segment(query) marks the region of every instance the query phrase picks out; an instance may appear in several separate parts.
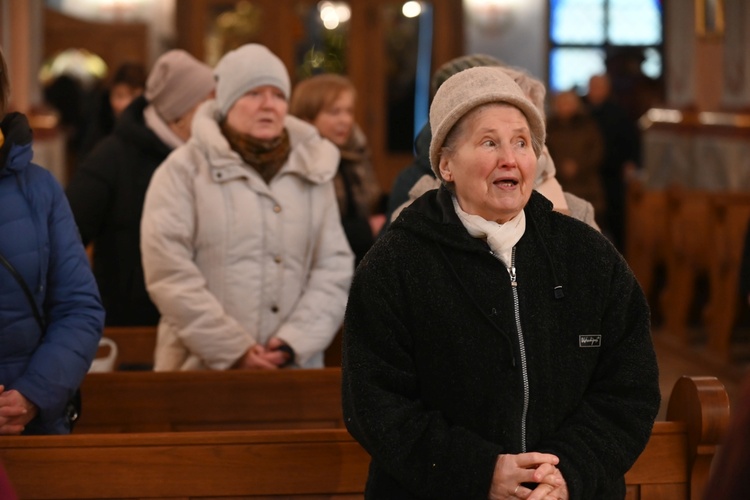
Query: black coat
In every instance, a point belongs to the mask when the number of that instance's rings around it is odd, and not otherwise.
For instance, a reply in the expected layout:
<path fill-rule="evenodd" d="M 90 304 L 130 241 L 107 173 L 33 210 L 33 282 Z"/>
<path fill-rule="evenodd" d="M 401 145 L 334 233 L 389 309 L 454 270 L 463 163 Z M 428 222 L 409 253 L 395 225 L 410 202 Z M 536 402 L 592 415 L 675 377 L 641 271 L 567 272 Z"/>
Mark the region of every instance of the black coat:
<path fill-rule="evenodd" d="M 550 202 L 535 192 L 526 208 L 527 229 L 515 248 L 522 345 L 519 341 L 509 274 L 502 263 L 491 255 L 485 242 L 470 236 L 454 212 L 450 194 L 443 188 L 426 194 L 409 206 L 372 248 L 355 273 L 346 314 L 343 353 L 343 398 L 345 422 L 350 432 L 372 456 L 366 497 L 381 499 L 487 499 L 497 455 L 524 451 L 521 438 L 525 427 L 526 451 L 551 452 L 560 458 L 559 466 L 573 499 L 609 499 L 625 497 L 624 476 L 647 444 L 660 401 L 657 364 L 650 336 L 648 305 L 635 277 L 614 247 L 600 234 L 581 222 L 553 211 Z M 524 365 L 528 374 L 528 414 L 524 421 Z M 565 296 L 556 299 L 553 289 L 560 284 Z"/>
<path fill-rule="evenodd" d="M 141 95 L 126 109 L 118 121 L 113 132 L 99 143 L 77 170 L 66 192 L 84 243 L 94 242 L 94 272 L 107 314 L 106 325 L 156 325 L 160 315 L 146 293 L 140 252 L 140 224 L 145 193 L 153 173 L 171 151 L 145 124 L 143 113 L 148 103 Z"/>

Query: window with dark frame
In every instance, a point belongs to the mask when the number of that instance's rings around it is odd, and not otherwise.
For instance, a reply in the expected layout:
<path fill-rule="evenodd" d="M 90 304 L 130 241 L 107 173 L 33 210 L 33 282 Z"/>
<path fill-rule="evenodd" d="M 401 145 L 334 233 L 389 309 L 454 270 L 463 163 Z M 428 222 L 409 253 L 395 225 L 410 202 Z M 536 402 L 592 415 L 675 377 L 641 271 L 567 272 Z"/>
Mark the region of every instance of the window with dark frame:
<path fill-rule="evenodd" d="M 654 79 L 661 78 L 663 71 L 663 4 L 662 0 L 549 0 L 549 88 L 551 93 L 573 89 L 583 96 L 587 91 L 589 78 L 593 75 L 604 73 L 607 69 L 607 61 L 616 58 L 628 58 L 630 64 L 639 64 L 641 72 L 647 77 Z"/>

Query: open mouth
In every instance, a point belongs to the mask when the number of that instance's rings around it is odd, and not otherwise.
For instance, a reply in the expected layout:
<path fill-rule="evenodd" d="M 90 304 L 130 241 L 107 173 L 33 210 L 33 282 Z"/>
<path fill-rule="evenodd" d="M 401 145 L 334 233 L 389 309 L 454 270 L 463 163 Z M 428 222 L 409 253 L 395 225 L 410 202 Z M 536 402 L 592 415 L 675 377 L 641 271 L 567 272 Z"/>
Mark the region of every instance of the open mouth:
<path fill-rule="evenodd" d="M 517 186 L 519 182 L 515 179 L 508 178 L 504 178 L 502 179 L 498 179 L 493 182 L 493 184 L 499 187 L 507 188 L 511 188 Z"/>

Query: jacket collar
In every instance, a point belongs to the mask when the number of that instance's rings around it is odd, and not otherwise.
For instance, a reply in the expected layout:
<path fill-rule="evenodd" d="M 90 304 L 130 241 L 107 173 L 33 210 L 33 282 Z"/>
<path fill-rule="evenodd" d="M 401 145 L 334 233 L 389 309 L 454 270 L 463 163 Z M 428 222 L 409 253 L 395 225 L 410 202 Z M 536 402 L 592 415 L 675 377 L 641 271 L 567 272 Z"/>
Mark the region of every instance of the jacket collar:
<path fill-rule="evenodd" d="M 292 149 L 288 160 L 277 176 L 290 174 L 299 176 L 314 184 L 321 184 L 331 180 L 336 173 L 340 157 L 338 148 L 320 136 L 315 127 L 295 117 L 287 115 L 285 119 L 285 126 L 288 132 Z M 202 104 L 197 111 L 192 126 L 192 134 L 190 142 L 203 151 L 210 166 L 213 179 L 218 182 L 239 178 L 255 179 L 260 180 L 260 176 L 251 169 L 246 167 L 239 154 L 232 150 L 227 140 L 223 135 L 218 124 L 218 107 L 215 100 L 209 100 Z"/>
<path fill-rule="evenodd" d="M 488 248 L 485 242 L 470 236 L 457 215 L 454 208 L 450 191 L 441 185 L 439 189 L 429 191 L 420 197 L 404 210 L 400 216 L 391 226 L 391 230 L 405 230 L 447 246 L 458 247 L 468 250 L 486 252 Z M 545 197 L 534 191 L 524 209 L 527 219 L 533 220 L 533 228 L 547 234 L 549 227 L 546 215 L 552 211 L 552 204 Z M 527 225 L 527 231 L 532 228 Z"/>
<path fill-rule="evenodd" d="M 16 173 L 22 171 L 31 161 L 33 155 L 32 148 L 32 132 L 26 116 L 20 113 L 9 113 L 4 117 L 0 123 L 4 138 L 3 144 L 0 148 L 0 170 L 3 174 Z"/>

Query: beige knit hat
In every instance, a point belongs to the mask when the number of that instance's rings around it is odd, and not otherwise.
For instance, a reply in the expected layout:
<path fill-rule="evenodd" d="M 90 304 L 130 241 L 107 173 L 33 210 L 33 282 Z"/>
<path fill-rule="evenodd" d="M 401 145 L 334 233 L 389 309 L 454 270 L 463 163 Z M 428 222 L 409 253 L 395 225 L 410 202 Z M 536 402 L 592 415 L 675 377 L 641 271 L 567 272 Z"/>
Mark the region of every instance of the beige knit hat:
<path fill-rule="evenodd" d="M 183 50 L 175 49 L 164 53 L 155 63 L 147 79 L 144 96 L 166 122 L 171 122 L 181 117 L 197 104 L 206 99 L 216 86 L 211 67 L 199 61 L 187 52 Z"/>
<path fill-rule="evenodd" d="M 433 133 L 429 151 L 431 166 L 438 178 L 442 180 L 439 170 L 440 153 L 447 135 L 456 123 L 466 114 L 480 105 L 491 103 L 506 103 L 516 107 L 524 114 L 529 124 L 534 151 L 538 159 L 542 151 L 545 139 L 545 126 L 543 118 L 532 102 L 526 97 L 521 89 L 503 69 L 498 67 L 477 67 L 464 70 L 447 79 L 437 92 L 430 108 L 430 126 Z"/>
<path fill-rule="evenodd" d="M 434 95 L 443 83 L 449 78 L 459 72 L 473 67 L 494 66 L 503 66 L 503 62 L 492 56 L 478 53 L 460 56 L 450 60 L 442 65 L 436 70 L 431 79 L 431 95 Z"/>

